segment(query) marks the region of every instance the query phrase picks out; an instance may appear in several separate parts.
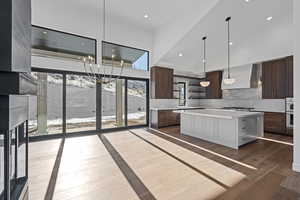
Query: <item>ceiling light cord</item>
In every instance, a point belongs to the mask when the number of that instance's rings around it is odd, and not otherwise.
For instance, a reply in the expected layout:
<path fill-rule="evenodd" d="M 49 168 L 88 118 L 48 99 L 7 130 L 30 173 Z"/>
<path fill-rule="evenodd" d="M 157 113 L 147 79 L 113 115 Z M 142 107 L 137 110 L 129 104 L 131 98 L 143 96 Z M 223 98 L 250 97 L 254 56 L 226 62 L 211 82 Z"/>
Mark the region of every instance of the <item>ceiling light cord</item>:
<path fill-rule="evenodd" d="M 203 62 L 204 72 L 206 75 L 206 41 L 207 37 L 203 37 L 203 53 L 204 51 L 203 56 Z"/>
<path fill-rule="evenodd" d="M 227 78 L 230 79 L 230 52 L 231 54 L 230 49 L 230 23 L 231 17 L 227 17 L 229 18 L 226 18 L 227 26 L 227 30 L 228 38 L 227 38 L 228 40 L 227 45 L 228 49 L 226 50 L 228 50 L 228 54 L 227 61 L 228 61 L 227 65 L 228 71 Z"/>
<path fill-rule="evenodd" d="M 103 30 L 102 28 L 103 34 L 103 41 L 105 41 L 106 37 L 106 28 L 105 30 L 106 26 L 106 0 L 103 0 Z"/>

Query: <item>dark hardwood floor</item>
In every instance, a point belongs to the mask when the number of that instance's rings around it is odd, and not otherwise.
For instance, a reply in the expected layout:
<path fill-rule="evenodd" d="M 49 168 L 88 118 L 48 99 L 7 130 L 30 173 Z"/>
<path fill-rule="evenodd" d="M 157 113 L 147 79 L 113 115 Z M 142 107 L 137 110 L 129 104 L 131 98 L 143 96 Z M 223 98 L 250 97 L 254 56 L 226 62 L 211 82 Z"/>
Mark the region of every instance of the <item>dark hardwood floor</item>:
<path fill-rule="evenodd" d="M 243 173 L 247 175 L 247 178 L 228 190 L 217 198 L 215 199 L 260 199 L 264 200 L 279 199 L 285 200 L 286 199 L 300 199 L 300 174 L 295 172 L 292 169 L 293 153 L 293 138 L 288 136 L 266 133 L 264 137 L 253 143 L 244 146 L 238 150 L 231 149 L 220 145 L 214 144 L 195 138 L 189 136 L 181 135 L 179 126 L 174 126 L 160 129 L 161 133 L 151 131 L 152 133 L 165 139 L 176 143 L 201 155 L 204 155 L 218 162 Z M 242 165 L 236 164 L 230 160 L 232 159 L 255 168 L 257 170 L 252 170 Z M 193 147 L 189 144 L 205 148 L 205 150 Z M 209 155 L 210 150 L 217 155 Z M 225 157 L 224 159 L 217 154 L 219 154 Z"/>

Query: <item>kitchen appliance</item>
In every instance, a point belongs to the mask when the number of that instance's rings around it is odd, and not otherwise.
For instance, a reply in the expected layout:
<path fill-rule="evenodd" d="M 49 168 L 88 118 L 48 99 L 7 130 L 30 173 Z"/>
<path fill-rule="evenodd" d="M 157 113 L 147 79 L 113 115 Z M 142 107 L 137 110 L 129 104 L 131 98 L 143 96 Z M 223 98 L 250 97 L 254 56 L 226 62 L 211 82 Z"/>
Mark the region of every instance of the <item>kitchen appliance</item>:
<path fill-rule="evenodd" d="M 286 111 L 288 112 L 292 112 L 293 114 L 294 106 L 294 102 L 293 98 L 286 98 Z"/>
<path fill-rule="evenodd" d="M 294 118 L 294 102 L 293 98 L 286 98 L 286 120 L 287 134 L 292 135 L 293 135 Z"/>

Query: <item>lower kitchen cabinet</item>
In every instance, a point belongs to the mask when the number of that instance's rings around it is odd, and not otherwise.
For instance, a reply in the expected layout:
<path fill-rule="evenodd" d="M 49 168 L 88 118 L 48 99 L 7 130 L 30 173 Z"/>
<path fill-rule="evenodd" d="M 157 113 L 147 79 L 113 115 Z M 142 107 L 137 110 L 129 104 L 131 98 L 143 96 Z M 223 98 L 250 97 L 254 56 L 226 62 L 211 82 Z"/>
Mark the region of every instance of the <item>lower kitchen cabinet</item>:
<path fill-rule="evenodd" d="M 178 125 L 180 124 L 180 114 L 178 113 L 173 112 L 173 110 L 152 110 L 151 113 L 151 127 L 154 128 L 159 128 Z"/>
<path fill-rule="evenodd" d="M 276 133 L 282 134 L 286 134 L 286 115 L 287 114 L 283 113 L 265 112 L 264 115 L 264 128 L 265 132 Z"/>

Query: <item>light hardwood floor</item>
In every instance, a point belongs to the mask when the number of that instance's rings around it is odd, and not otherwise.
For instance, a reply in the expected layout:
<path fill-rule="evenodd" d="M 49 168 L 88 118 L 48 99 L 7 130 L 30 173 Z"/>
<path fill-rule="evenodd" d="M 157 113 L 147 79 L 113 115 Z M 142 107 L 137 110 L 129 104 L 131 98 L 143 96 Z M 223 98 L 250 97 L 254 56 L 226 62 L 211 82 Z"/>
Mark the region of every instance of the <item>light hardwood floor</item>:
<path fill-rule="evenodd" d="M 116 132 L 100 135 L 72 138 L 68 138 L 63 142 L 59 140 L 53 140 L 30 143 L 30 200 L 55 199 L 59 200 L 76 199 L 133 200 L 142 199 L 177 200 L 228 199 L 255 199 L 259 200 L 278 199 L 300 199 L 299 175 L 291 170 L 292 156 L 292 138 L 268 134 L 258 141 L 245 146 L 238 151 L 190 137 L 179 135 L 179 127 L 169 127 L 158 131 L 138 129 Z"/>

